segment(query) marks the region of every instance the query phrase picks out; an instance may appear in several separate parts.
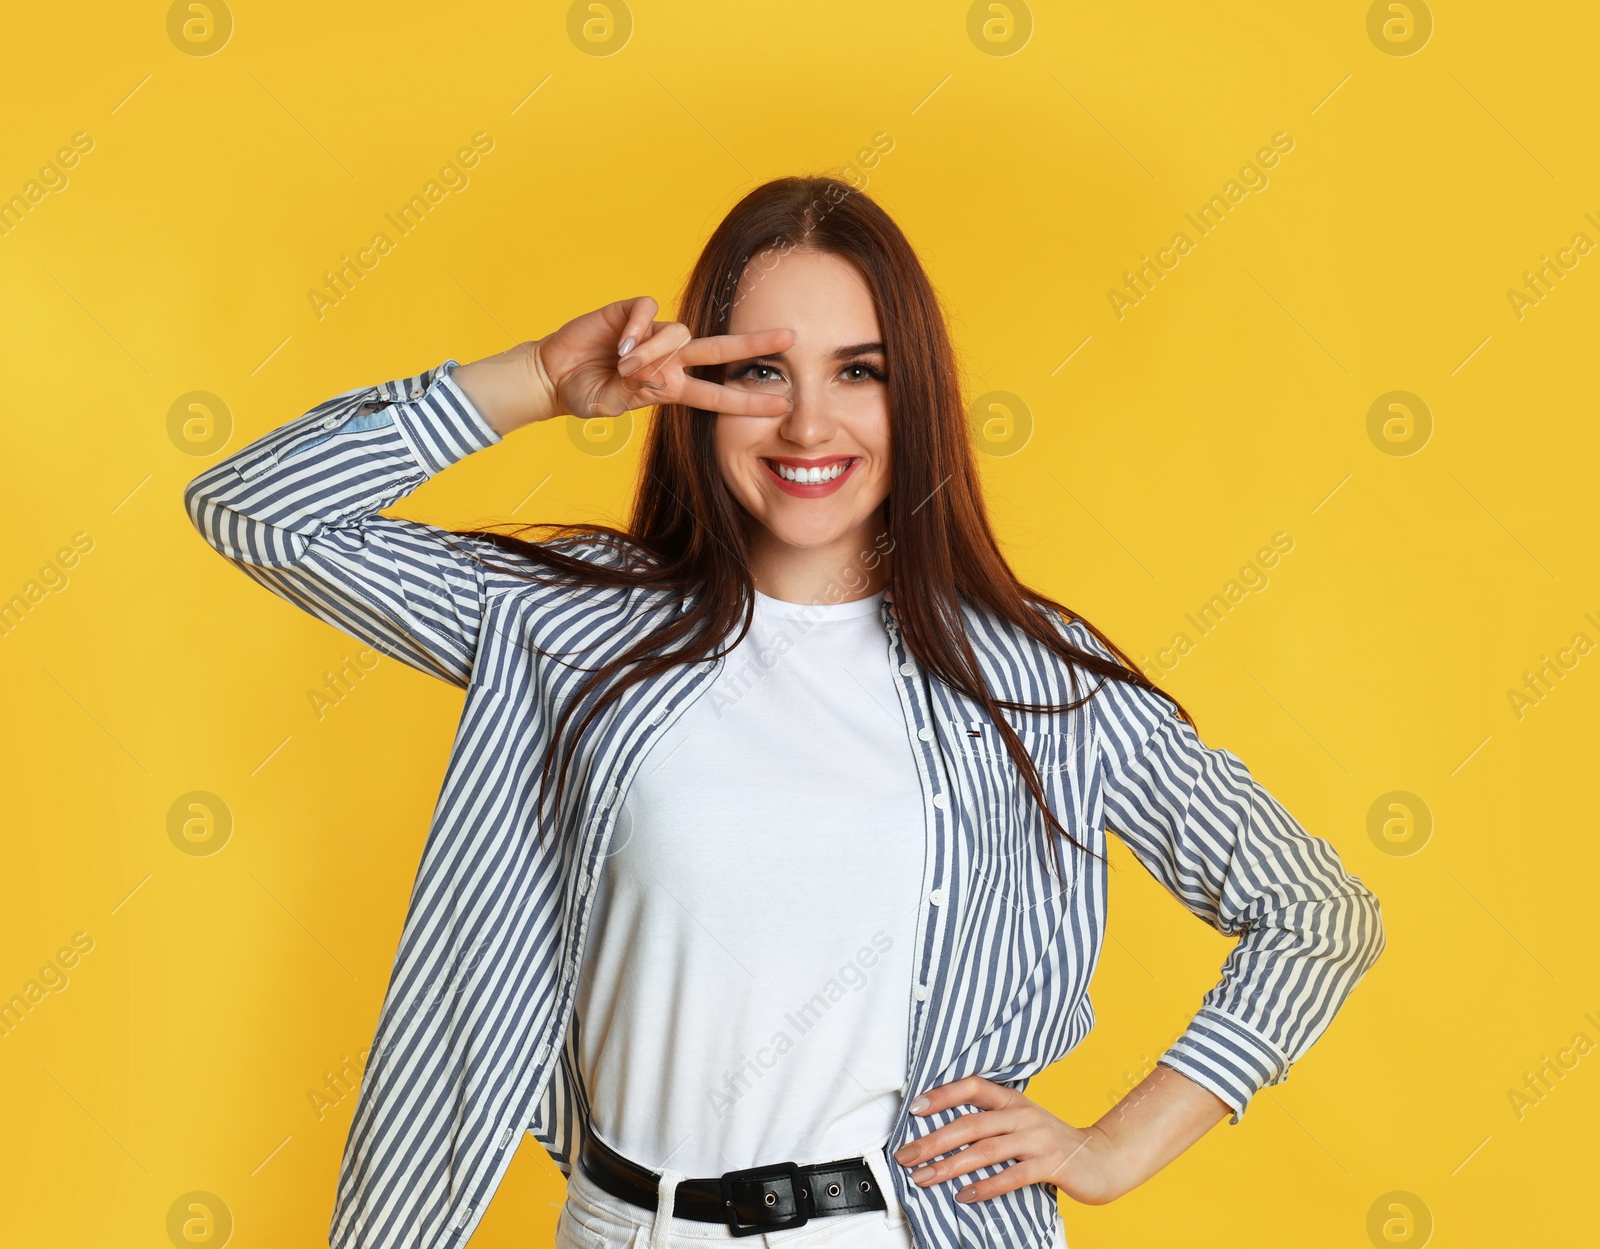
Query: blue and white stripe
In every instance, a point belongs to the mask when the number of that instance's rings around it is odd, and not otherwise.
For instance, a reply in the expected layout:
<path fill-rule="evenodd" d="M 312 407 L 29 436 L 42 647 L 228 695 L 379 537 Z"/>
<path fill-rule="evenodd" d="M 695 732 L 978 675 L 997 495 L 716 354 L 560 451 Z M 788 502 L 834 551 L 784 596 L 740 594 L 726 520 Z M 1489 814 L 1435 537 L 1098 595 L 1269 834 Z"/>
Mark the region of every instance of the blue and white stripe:
<path fill-rule="evenodd" d="M 656 737 L 707 688 L 723 660 L 681 666 L 637 685 L 576 743 L 569 789 L 559 810 L 539 809 L 538 772 L 555 719 L 584 674 L 559 656 L 579 648 L 584 669 L 606 661 L 688 604 L 655 592 L 557 587 L 485 568 L 462 552 L 478 543 L 503 564 L 512 557 L 486 541 L 378 513 L 453 462 L 501 441 L 455 383 L 452 359 L 419 375 L 340 394 L 210 467 L 187 485 L 184 502 L 195 527 L 218 552 L 276 594 L 386 654 L 466 689 L 464 709 L 422 859 L 341 1166 L 329 1237 L 332 1249 L 444 1249 L 466 1242 L 526 1130 L 569 1175 L 588 1120 L 570 1019 L 591 903 L 620 800 Z M 1038 764 L 1054 814 L 1102 856 L 1107 824 L 1186 908 L 1237 942 L 1186 1031 L 1160 1059 L 1217 1093 L 1240 1116 L 1258 1088 L 1283 1081 L 1385 946 L 1378 902 L 1324 840 L 1309 835 L 1228 751 L 1206 747 L 1163 699 L 1123 682 L 1107 682 L 1087 706 L 1067 715 L 1008 711 Z M 904 647 L 891 600 L 882 608 L 887 647 L 924 790 L 927 831 L 908 1060 L 908 1095 L 973 1073 L 1018 1087 L 1079 1044 L 1094 1022 L 1087 990 L 1104 940 L 1105 865 L 1062 841 L 1065 886 L 1051 874 L 1041 817 L 979 705 L 928 675 Z M 970 1206 L 953 1201 L 955 1191 L 1004 1163 L 922 1190 L 890 1164 L 916 1243 L 928 1248 L 1049 1246 L 1058 1216 L 1055 1189 L 1037 1184 Z M 1058 703 L 1070 697 L 1066 671 L 1053 653 L 1006 623 L 967 607 L 965 621 L 991 690 L 998 699 Z M 962 1113 L 909 1117 L 900 1110 L 886 1152 Z M 568 539 L 563 548 L 594 561 L 613 558 L 600 543 Z M 1079 622 L 1061 626 L 1080 647 L 1109 654 Z"/>

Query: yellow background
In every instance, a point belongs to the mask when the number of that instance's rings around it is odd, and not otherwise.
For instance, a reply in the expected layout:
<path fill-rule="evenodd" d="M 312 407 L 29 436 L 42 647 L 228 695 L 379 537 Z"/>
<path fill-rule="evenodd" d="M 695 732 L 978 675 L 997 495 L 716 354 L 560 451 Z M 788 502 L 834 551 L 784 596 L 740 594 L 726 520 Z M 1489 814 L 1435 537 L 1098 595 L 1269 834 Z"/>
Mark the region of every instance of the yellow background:
<path fill-rule="evenodd" d="M 1599 21 L 1592 5 L 1437 4 L 1427 45 L 1402 57 L 1369 36 L 1363 3 L 1039 4 L 1021 50 L 980 46 L 959 3 L 637 4 L 627 46 L 601 57 L 568 36 L 566 5 L 237 4 L 229 42 L 206 57 L 179 50 L 159 3 L 8 10 L 0 196 L 16 195 L 80 131 L 93 149 L 0 240 L 6 406 L 0 600 L 47 576 L 58 582 L 0 641 L 7 710 L 0 998 L 19 992 L 79 932 L 94 946 L 0 1044 L 8 1244 L 164 1247 L 169 1208 L 191 1190 L 221 1198 L 238 1247 L 322 1244 L 353 1094 L 316 1115 L 310 1093 L 369 1042 L 459 709 L 460 691 L 385 659 L 319 719 L 309 695 L 357 646 L 227 567 L 189 527 L 181 487 L 206 464 L 167 432 L 173 401 L 201 389 L 226 402 L 229 452 L 336 392 L 499 350 L 611 299 L 649 292 L 670 307 L 703 237 L 745 190 L 773 175 L 844 168 L 883 131 L 894 140 L 866 188 L 904 225 L 946 299 L 970 397 L 1003 390 L 1026 403 L 1033 433 L 982 464 L 996 519 L 1020 575 L 1085 614 L 1146 663 L 1279 532 L 1293 549 L 1165 677 L 1211 744 L 1228 746 L 1381 897 L 1390 948 L 1294 1075 L 1124 1200 L 1065 1211 L 1073 1247 L 1366 1244 L 1373 1203 L 1398 1190 L 1441 1245 L 1579 1243 L 1589 1236 L 1600 1053 L 1583 1057 L 1519 1116 L 1507 1094 L 1580 1032 L 1599 1044 L 1593 786 L 1600 655 L 1583 658 L 1520 717 L 1507 693 L 1580 632 L 1600 641 L 1593 505 L 1600 254 L 1580 262 L 1519 319 L 1506 292 L 1600 215 L 1593 80 Z M 1031 1090 L 1059 1115 L 1087 1123 L 1176 1036 L 1216 978 L 1227 944 L 1182 910 L 1119 845 L 1093 1036 Z M 624 516 L 640 437 L 608 456 L 555 424 L 519 434 L 419 489 L 396 513 L 444 524 Z M 307 294 L 479 131 L 494 139 L 476 170 L 321 320 Z M 1107 295 L 1279 131 L 1295 139 L 1279 166 L 1120 320 Z M 563 1184 L 527 1138 L 473 1244 L 547 1244 Z M 234 824 L 220 853 L 187 855 L 167 833 L 168 811 L 194 789 L 218 795 Z M 1412 455 L 1368 437 L 1368 408 L 1394 389 L 1422 397 L 1433 433 Z M 1369 811 L 1391 790 L 1416 795 L 1434 828 L 1420 852 L 1369 836 Z M 44 570 L 76 533 L 89 548 L 61 580 Z"/>

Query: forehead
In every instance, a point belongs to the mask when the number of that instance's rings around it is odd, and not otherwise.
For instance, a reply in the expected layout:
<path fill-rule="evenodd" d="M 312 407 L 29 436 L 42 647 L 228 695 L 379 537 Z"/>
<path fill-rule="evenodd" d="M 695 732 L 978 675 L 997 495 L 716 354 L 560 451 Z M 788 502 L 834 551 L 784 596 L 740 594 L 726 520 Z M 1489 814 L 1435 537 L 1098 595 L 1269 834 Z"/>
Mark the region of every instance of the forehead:
<path fill-rule="evenodd" d="M 877 341 L 882 338 L 870 290 L 852 262 L 831 253 L 787 251 L 774 247 L 753 256 L 740 277 L 727 332 L 744 333 L 762 329 L 789 328 L 796 332 L 795 349 L 813 347 L 824 350 L 839 344 Z"/>

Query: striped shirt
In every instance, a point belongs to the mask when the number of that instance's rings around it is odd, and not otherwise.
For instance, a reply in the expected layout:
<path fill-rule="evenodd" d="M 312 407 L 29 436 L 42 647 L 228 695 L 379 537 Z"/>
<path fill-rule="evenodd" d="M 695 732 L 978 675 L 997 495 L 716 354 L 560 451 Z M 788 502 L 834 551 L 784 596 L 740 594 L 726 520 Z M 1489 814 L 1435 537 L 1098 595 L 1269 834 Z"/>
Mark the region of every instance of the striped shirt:
<path fill-rule="evenodd" d="M 463 711 L 426 842 L 342 1160 L 329 1236 L 332 1249 L 446 1249 L 466 1243 L 528 1130 L 569 1177 L 589 1119 L 570 1023 L 592 900 L 622 796 L 654 741 L 708 688 L 724 659 L 678 665 L 631 688 L 578 739 L 561 808 L 539 798 L 538 763 L 550 749 L 553 721 L 585 674 L 693 604 L 660 591 L 538 583 L 479 564 L 456 548 L 468 545 L 505 565 L 512 557 L 488 542 L 379 512 L 461 458 L 502 441 L 456 384 L 449 359 L 425 373 L 339 394 L 209 467 L 185 487 L 187 514 L 211 547 L 271 591 L 376 649 L 466 690 Z M 1185 1031 L 1159 1059 L 1217 1094 L 1239 1119 L 1257 1089 L 1283 1081 L 1385 946 L 1378 901 L 1325 841 L 1307 833 L 1228 750 L 1207 747 L 1163 698 L 1125 682 L 1107 681 L 1085 705 L 1069 713 L 1007 711 L 1036 764 L 1052 810 L 1077 839 L 1104 856 L 1107 826 L 1187 909 L 1236 942 Z M 1065 882 L 1052 873 L 1043 819 L 980 704 L 927 674 L 903 641 L 890 594 L 880 608 L 887 650 L 923 794 L 926 836 L 908 1017 L 907 1097 L 974 1073 L 1018 1089 L 1084 1039 L 1095 1018 L 1087 992 L 1103 943 L 1107 890 L 1105 863 L 1060 840 Z M 891 1161 L 896 1191 L 919 1247 L 1049 1246 L 1059 1217 L 1055 1188 L 1035 1183 L 979 1203 L 956 1203 L 954 1192 L 1009 1165 L 1001 1162 L 922 1189 Z M 996 699 L 1058 704 L 1073 697 L 1064 661 L 1019 629 L 965 603 L 964 623 Z M 901 1104 L 886 1153 L 966 1112 L 958 1108 L 912 1117 Z M 560 548 L 594 562 L 617 558 L 600 541 L 564 537 Z M 1080 622 L 1056 622 L 1076 646 L 1110 656 Z"/>

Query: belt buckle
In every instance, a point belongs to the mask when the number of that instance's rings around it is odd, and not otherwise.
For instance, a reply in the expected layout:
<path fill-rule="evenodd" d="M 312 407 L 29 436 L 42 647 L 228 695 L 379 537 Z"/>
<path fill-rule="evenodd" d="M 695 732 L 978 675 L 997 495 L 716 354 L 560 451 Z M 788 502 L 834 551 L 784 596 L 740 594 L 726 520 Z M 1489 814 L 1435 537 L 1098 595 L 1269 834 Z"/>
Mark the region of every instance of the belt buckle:
<path fill-rule="evenodd" d="M 814 1208 L 809 1191 L 803 1184 L 799 1166 L 791 1161 L 726 1172 L 717 1178 L 724 1207 L 724 1213 L 730 1233 L 736 1237 L 803 1226 L 808 1220 Z M 757 1184 L 761 1189 L 756 1199 L 767 1208 L 777 1209 L 783 1206 L 782 1193 L 767 1187 L 769 1183 L 787 1180 L 789 1186 L 788 1205 L 794 1213 L 771 1221 L 747 1223 L 741 1221 L 735 1203 L 734 1186 Z"/>

